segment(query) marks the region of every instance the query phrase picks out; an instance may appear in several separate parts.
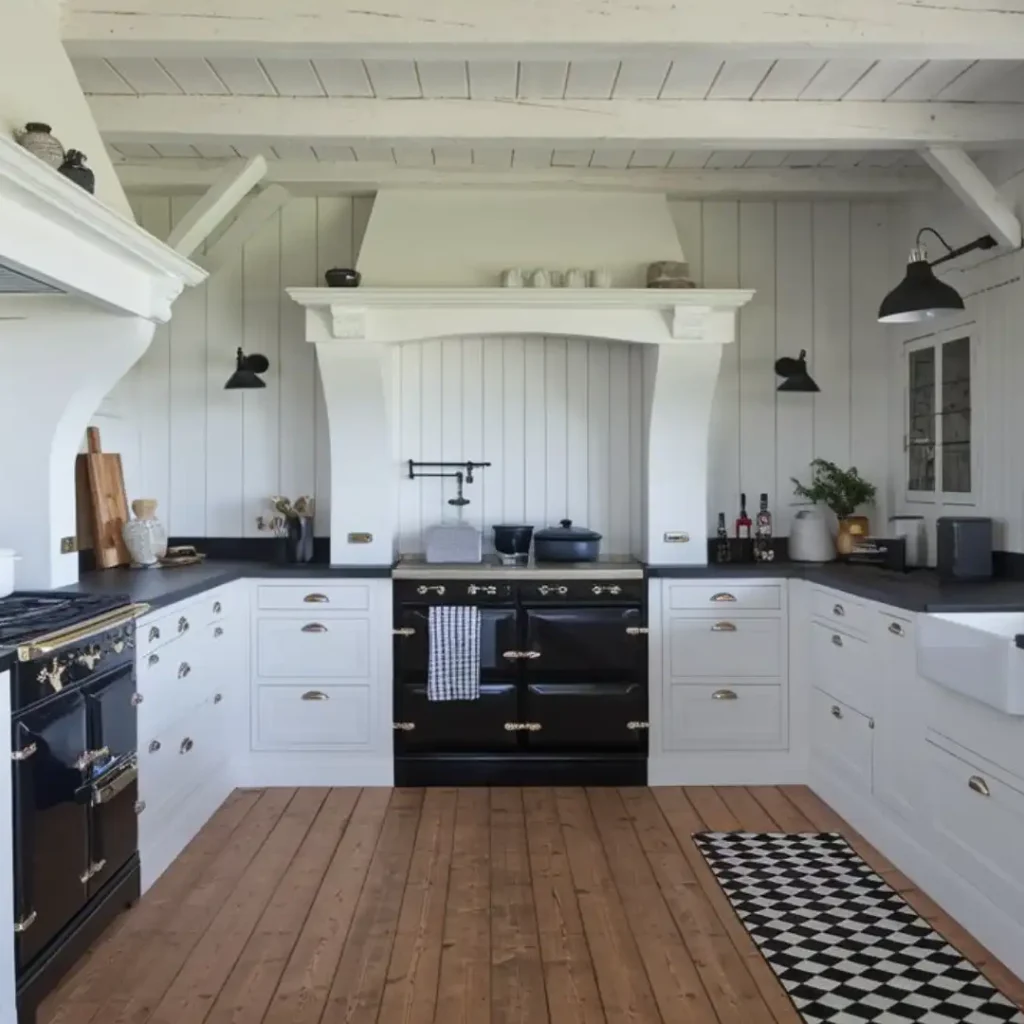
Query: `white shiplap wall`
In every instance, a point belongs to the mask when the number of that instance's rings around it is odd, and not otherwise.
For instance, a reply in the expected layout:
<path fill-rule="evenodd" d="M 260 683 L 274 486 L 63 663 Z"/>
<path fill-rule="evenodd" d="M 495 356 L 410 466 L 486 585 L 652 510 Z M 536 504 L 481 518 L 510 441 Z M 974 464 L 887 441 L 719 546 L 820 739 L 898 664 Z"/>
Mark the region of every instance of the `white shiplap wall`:
<path fill-rule="evenodd" d="M 139 492 L 157 498 L 173 536 L 253 536 L 268 494 L 317 493 L 319 533 L 326 531 L 330 493 L 327 425 L 312 347 L 304 342 L 301 310 L 283 294 L 288 285 L 318 285 L 327 266 L 353 265 L 371 207 L 369 198 L 297 197 L 267 223 L 207 285 L 180 298 L 172 321 L 111 398 L 121 417 L 136 423 L 140 438 Z M 803 475 L 814 454 L 857 464 L 870 479 L 884 480 L 887 466 L 886 349 L 873 315 L 887 282 L 889 208 L 879 202 L 674 202 L 673 213 L 694 277 L 708 287 L 756 287 L 757 298 L 741 315 L 739 343 L 726 351 L 714 408 L 709 512 L 734 518 L 741 489 L 753 506 L 760 491 L 769 491 L 781 533 L 789 529 L 793 475 Z M 501 520 L 551 523 L 565 514 L 606 534 L 606 551 L 628 551 L 640 528 L 640 477 L 644 376 L 642 355 L 620 345 L 578 340 L 506 337 L 448 340 L 404 348 L 395 355 L 395 458 L 488 460 L 494 463 L 469 490 L 466 518 L 486 527 Z M 453 513 L 438 480 L 401 484 L 399 518 L 403 550 L 417 549 L 421 528 Z M 808 349 L 811 371 L 823 389 L 819 396 L 776 395 L 773 360 Z M 238 346 L 270 357 L 266 391 L 224 392 Z M 146 228 L 163 237 L 194 200 L 149 196 L 136 199 L 137 214 Z"/>

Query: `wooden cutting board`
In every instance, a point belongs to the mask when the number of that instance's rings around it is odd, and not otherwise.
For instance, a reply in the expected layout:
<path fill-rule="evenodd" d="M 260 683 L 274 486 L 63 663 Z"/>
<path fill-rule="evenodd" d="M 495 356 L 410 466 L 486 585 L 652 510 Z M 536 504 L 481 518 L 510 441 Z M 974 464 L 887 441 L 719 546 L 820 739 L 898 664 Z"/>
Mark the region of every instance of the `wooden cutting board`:
<path fill-rule="evenodd" d="M 130 564 L 130 556 L 123 540 L 122 530 L 129 517 L 120 454 L 102 453 L 99 429 L 90 426 L 87 431 L 87 452 L 78 456 L 77 472 L 79 519 L 79 541 L 81 546 L 84 532 L 89 535 L 97 569 Z M 83 485 L 86 481 L 88 485 L 88 514 L 84 511 L 85 497 Z M 83 532 L 83 515 L 87 521 Z"/>

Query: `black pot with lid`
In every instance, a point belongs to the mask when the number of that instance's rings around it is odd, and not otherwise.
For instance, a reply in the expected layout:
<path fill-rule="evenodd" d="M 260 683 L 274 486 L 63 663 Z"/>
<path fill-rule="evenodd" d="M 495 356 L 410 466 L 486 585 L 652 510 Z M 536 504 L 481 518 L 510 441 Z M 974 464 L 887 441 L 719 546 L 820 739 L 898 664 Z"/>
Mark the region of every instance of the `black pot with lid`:
<path fill-rule="evenodd" d="M 570 519 L 563 519 L 558 527 L 549 527 L 534 533 L 534 556 L 536 561 L 575 562 L 583 562 L 596 561 L 599 556 L 601 534 L 587 528 L 575 527 Z"/>

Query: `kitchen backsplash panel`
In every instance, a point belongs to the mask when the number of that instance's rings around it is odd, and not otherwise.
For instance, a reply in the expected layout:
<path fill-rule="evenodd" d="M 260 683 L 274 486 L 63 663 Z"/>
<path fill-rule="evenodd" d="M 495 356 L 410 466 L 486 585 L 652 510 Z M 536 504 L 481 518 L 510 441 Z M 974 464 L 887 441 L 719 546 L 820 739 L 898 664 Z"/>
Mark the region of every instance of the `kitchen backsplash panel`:
<path fill-rule="evenodd" d="M 267 495 L 316 493 L 318 534 L 328 533 L 330 502 L 328 431 L 313 347 L 304 341 L 302 310 L 283 293 L 286 286 L 319 286 L 326 268 L 354 264 L 373 201 L 370 197 L 295 197 L 203 286 L 185 291 L 145 355 L 113 392 L 107 405 L 109 444 L 132 452 L 132 497 L 154 497 L 173 536 L 257 537 L 256 517 L 267 512 Z M 709 287 L 754 287 L 759 295 L 741 312 L 738 343 L 725 351 L 713 412 L 708 521 L 720 510 L 734 518 L 739 494 L 770 493 L 778 535 L 786 535 L 793 510 L 791 475 L 802 475 L 815 454 L 855 465 L 880 484 L 887 473 L 886 339 L 873 319 L 879 297 L 891 284 L 887 258 L 888 207 L 885 203 L 682 201 L 669 203 L 694 279 Z M 420 411 L 401 413 L 394 451 L 395 465 L 426 450 L 496 462 L 469 490 L 468 517 L 488 525 L 500 518 L 550 523 L 566 512 L 609 536 L 606 551 L 638 549 L 644 457 L 640 444 L 644 373 L 638 364 L 653 355 L 584 339 L 511 338 L 445 340 L 395 354 L 395 393 Z M 415 531 L 450 511 L 437 484 L 398 482 L 401 545 L 415 548 Z M 811 373 L 822 387 L 821 395 L 777 394 L 773 360 L 807 349 Z M 142 225 L 163 238 L 196 198 L 144 196 L 132 200 Z M 223 391 L 239 346 L 269 356 L 266 390 Z"/>

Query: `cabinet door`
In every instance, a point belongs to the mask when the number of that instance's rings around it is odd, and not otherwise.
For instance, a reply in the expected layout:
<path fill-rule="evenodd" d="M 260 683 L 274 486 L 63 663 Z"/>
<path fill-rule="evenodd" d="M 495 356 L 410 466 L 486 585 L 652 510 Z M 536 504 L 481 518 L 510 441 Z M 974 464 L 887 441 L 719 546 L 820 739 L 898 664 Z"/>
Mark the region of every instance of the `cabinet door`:
<path fill-rule="evenodd" d="M 605 608 L 580 606 L 530 609 L 526 612 L 525 650 L 538 655 L 525 661 L 529 682 L 593 683 L 598 682 L 629 683 L 646 679 L 646 636 L 632 631 L 642 626 L 641 610 L 635 607 Z"/>
<path fill-rule="evenodd" d="M 647 750 L 647 690 L 645 681 L 625 682 L 531 683 L 527 686 L 523 730 L 529 749 L 551 751 L 579 750 L 598 751 Z"/>
<path fill-rule="evenodd" d="M 918 767 L 924 758 L 925 741 L 922 693 L 916 669 L 915 644 L 910 621 L 886 614 L 880 614 L 872 637 L 873 677 L 876 682 L 873 751 L 873 789 L 875 796 L 891 810 L 910 821 L 915 816 L 919 793 Z"/>
<path fill-rule="evenodd" d="M 480 613 L 481 683 L 506 683 L 514 681 L 517 671 L 518 660 L 505 658 L 504 654 L 518 649 L 515 607 L 481 607 Z M 395 638 L 394 652 L 395 680 L 401 684 L 425 686 L 429 667 L 429 607 L 408 604 L 401 607 L 396 618 L 396 629 L 412 631 L 406 634 L 398 633 Z"/>
<path fill-rule="evenodd" d="M 90 792 L 77 761 L 87 748 L 86 712 L 83 695 L 74 693 L 46 703 L 20 718 L 13 726 L 13 750 L 33 753 L 13 765 L 14 842 L 16 919 L 24 928 L 17 936 L 17 959 L 19 970 L 29 964 L 84 905 L 87 894 L 87 870 L 89 863 L 87 803 Z"/>
<path fill-rule="evenodd" d="M 395 752 L 509 752 L 519 745 L 518 730 L 507 727 L 518 723 L 518 701 L 516 684 L 508 683 L 481 683 L 479 698 L 474 700 L 442 701 L 428 701 L 426 684 L 403 684 L 396 689 L 395 720 L 398 724 L 395 733 Z"/>

